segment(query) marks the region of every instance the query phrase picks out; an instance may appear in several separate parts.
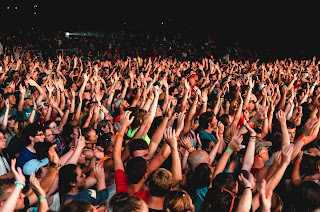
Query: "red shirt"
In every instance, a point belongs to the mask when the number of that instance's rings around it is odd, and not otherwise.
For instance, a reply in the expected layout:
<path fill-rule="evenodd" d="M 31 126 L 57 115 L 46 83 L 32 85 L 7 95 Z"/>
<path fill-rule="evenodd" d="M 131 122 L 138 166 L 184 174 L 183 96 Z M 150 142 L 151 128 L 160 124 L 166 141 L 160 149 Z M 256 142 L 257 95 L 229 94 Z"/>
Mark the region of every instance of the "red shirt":
<path fill-rule="evenodd" d="M 115 179 L 116 189 L 116 193 L 125 192 L 127 192 L 128 186 L 128 181 L 124 171 L 120 169 L 119 169 L 115 171 L 115 176 L 114 174 Z M 148 200 L 150 195 L 150 191 L 149 189 L 147 190 L 143 190 L 135 192 L 134 195 L 139 197 L 142 198 L 146 203 Z"/>

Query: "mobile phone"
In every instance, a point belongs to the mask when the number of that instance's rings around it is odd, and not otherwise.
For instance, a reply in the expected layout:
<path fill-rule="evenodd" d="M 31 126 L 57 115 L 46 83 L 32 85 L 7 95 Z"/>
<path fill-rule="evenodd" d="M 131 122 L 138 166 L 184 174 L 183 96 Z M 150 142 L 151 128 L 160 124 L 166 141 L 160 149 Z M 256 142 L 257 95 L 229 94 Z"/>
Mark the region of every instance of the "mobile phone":
<path fill-rule="evenodd" d="M 82 135 L 81 130 L 80 128 L 79 128 L 78 138 L 79 140 Z"/>

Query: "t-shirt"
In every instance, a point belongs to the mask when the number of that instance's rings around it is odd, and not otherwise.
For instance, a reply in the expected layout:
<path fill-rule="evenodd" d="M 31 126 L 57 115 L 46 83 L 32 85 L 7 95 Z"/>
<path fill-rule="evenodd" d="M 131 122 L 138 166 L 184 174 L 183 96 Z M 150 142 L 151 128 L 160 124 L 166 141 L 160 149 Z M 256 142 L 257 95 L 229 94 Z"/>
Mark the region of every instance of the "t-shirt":
<path fill-rule="evenodd" d="M 28 150 L 25 146 L 19 155 L 17 159 L 17 167 L 20 167 L 22 169 L 24 164 L 29 161 L 29 160 L 37 158 L 36 157 L 36 153 L 34 153 L 29 150 Z"/>
<path fill-rule="evenodd" d="M 33 107 L 28 108 L 30 109 L 23 108 L 22 115 L 22 120 L 26 120 L 29 119 L 30 116 L 32 112 L 33 108 Z M 35 114 L 34 122 L 37 118 L 37 114 Z"/>
<path fill-rule="evenodd" d="M 217 141 L 213 134 L 207 132 L 203 130 L 204 131 L 200 131 L 199 134 L 199 136 L 201 140 L 204 139 L 210 140 L 210 142 L 214 142 L 216 145 Z"/>
<path fill-rule="evenodd" d="M 128 181 L 124 171 L 120 169 L 116 169 L 114 177 L 115 177 L 116 191 L 116 193 L 125 192 L 127 192 L 128 186 Z M 141 198 L 147 203 L 148 200 L 150 196 L 150 191 L 149 189 L 147 190 L 143 190 L 135 192 L 134 195 L 139 197 Z"/>
<path fill-rule="evenodd" d="M 137 130 L 132 130 L 131 126 L 128 130 L 127 136 L 130 138 L 133 138 L 135 134 L 138 130 L 140 128 L 135 129 Z M 145 142 L 149 145 L 151 140 L 147 134 L 143 137 L 140 138 L 145 141 L 147 141 Z"/>

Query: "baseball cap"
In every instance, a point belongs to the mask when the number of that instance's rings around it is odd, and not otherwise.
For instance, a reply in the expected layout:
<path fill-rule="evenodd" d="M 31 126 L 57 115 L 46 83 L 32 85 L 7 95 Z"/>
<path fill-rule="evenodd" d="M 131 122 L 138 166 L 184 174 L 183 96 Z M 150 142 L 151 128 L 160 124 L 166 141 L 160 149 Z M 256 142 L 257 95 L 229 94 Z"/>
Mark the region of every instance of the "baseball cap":
<path fill-rule="evenodd" d="M 44 107 L 48 107 L 48 106 L 47 102 L 43 101 L 37 104 L 37 108 L 38 110 L 42 110 Z"/>
<path fill-rule="evenodd" d="M 31 173 L 35 173 L 34 174 L 40 169 L 40 167 L 47 165 L 49 161 L 48 158 L 45 158 L 41 160 L 33 159 L 32 159 L 25 163 L 22 170 L 23 172 L 23 174 L 27 175 L 31 175 Z"/>
<path fill-rule="evenodd" d="M 33 95 L 29 92 L 27 91 L 25 94 L 24 99 L 32 99 L 33 97 Z"/>
<path fill-rule="evenodd" d="M 123 104 L 124 100 L 123 98 L 120 98 L 116 100 L 114 104 L 115 109 L 117 109 Z"/>
<path fill-rule="evenodd" d="M 263 147 L 268 147 L 272 146 L 272 142 L 268 141 L 264 141 L 259 139 L 257 139 L 255 145 L 255 155 L 256 155 L 258 154 L 260 150 L 262 150 Z"/>
<path fill-rule="evenodd" d="M 74 197 L 73 200 L 74 201 L 83 201 L 89 203 L 94 206 L 98 205 L 106 201 L 108 201 L 107 200 L 109 196 L 109 192 L 108 188 L 105 188 L 105 189 L 98 191 L 91 189 L 86 190 L 81 192 Z"/>
<path fill-rule="evenodd" d="M 262 83 L 258 85 L 259 92 L 260 91 L 262 91 L 265 86 L 266 88 L 266 84 Z"/>

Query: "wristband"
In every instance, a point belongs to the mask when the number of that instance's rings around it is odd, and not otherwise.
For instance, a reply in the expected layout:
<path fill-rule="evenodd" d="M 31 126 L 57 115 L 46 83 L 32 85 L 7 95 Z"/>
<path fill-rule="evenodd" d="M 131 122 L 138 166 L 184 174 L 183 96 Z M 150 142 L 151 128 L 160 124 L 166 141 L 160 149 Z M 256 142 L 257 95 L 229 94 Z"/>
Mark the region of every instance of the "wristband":
<path fill-rule="evenodd" d="M 230 153 L 231 154 L 233 154 L 233 151 L 228 148 L 226 148 L 226 151 Z"/>
<path fill-rule="evenodd" d="M 218 135 L 223 135 L 223 133 L 218 133 Z"/>
<path fill-rule="evenodd" d="M 294 162 L 294 165 L 300 166 L 300 163 L 298 162 Z"/>
<path fill-rule="evenodd" d="M 175 136 L 178 140 L 179 136 L 178 135 Z"/>
<path fill-rule="evenodd" d="M 195 152 L 195 149 L 193 149 L 189 151 L 188 151 L 190 155 L 194 150 Z"/>
<path fill-rule="evenodd" d="M 215 103 L 218 104 L 220 104 L 220 102 Z"/>
<path fill-rule="evenodd" d="M 17 187 L 23 189 L 25 185 L 25 183 L 20 182 L 16 181 L 14 183 L 16 188 Z"/>
<path fill-rule="evenodd" d="M 46 196 L 40 196 L 42 197 L 38 197 L 38 199 L 39 201 L 44 200 L 46 200 Z"/>
<path fill-rule="evenodd" d="M 120 137 L 124 137 L 124 134 L 118 133 L 117 131 L 116 136 Z"/>
<path fill-rule="evenodd" d="M 252 190 L 251 187 L 247 186 L 249 187 L 245 187 L 244 190 L 248 189 Z"/>
<path fill-rule="evenodd" d="M 89 122 L 91 121 L 87 120 L 84 122 L 91 123 Z"/>
<path fill-rule="evenodd" d="M 253 89 L 249 88 L 248 87 L 248 91 L 251 91 Z"/>
<path fill-rule="evenodd" d="M 184 157 L 186 157 L 190 154 L 186 153 L 185 152 Z"/>
<path fill-rule="evenodd" d="M 307 141 L 307 139 L 301 136 L 299 136 L 299 140 L 300 138 L 303 142 L 304 143 L 308 142 Z"/>
<path fill-rule="evenodd" d="M 195 100 L 193 103 L 193 105 L 197 105 L 198 104 Z"/>
<path fill-rule="evenodd" d="M 274 115 L 270 113 L 271 114 L 268 114 L 269 117 Z"/>
<path fill-rule="evenodd" d="M 153 100 L 151 97 L 148 97 L 148 99 Z"/>
<path fill-rule="evenodd" d="M 82 103 L 78 103 L 78 104 L 82 106 Z"/>

